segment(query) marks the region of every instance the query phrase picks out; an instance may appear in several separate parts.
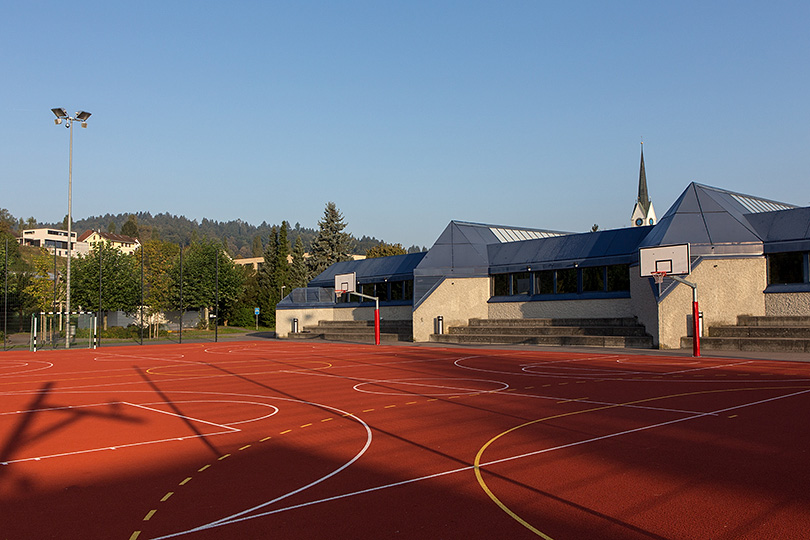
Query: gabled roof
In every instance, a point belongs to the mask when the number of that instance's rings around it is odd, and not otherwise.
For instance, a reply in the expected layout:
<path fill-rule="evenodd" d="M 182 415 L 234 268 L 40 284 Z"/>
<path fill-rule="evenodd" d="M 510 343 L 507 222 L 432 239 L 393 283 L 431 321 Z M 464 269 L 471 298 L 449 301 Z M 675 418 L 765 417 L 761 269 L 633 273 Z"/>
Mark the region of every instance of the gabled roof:
<path fill-rule="evenodd" d="M 796 207 L 789 204 L 738 193 L 695 183 L 691 183 L 642 242 L 641 247 L 690 243 L 692 255 L 713 254 L 741 254 L 762 252 L 762 239 L 747 217 L 753 212 L 790 209 Z"/>
<path fill-rule="evenodd" d="M 431 248 L 425 258 L 416 270 L 418 275 L 454 275 L 463 276 L 488 275 L 489 263 L 488 246 L 516 243 L 522 244 L 526 241 L 561 236 L 571 234 L 566 232 L 543 229 L 504 226 L 458 221 L 450 222 Z"/>
<path fill-rule="evenodd" d="M 77 241 L 84 241 L 94 233 L 104 240 L 112 243 L 116 243 L 127 244 L 125 243 L 134 244 L 139 243 L 138 239 L 129 236 L 99 231 L 87 230 L 79 236 Z"/>

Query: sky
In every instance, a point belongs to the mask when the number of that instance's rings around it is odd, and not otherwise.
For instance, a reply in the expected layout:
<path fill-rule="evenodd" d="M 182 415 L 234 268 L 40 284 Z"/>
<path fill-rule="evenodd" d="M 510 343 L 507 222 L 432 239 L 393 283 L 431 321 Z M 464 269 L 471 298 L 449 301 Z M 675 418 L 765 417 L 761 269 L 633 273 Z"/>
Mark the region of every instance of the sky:
<path fill-rule="evenodd" d="M 329 200 L 342 212 L 349 232 L 397 243 L 430 247 L 451 220 L 573 231 L 627 227 L 637 194 L 641 140 L 650 195 L 659 218 L 691 181 L 803 206 L 810 205 L 810 5 L 803 1 L 556 2 L 546 1 L 228 1 L 49 2 L 8 2 L 0 39 L 0 205 L 14 216 L 58 223 L 67 213 L 69 132 L 54 124 L 51 107 L 91 111 L 87 130 L 74 126 L 72 214 L 75 218 L 140 211 L 255 224 L 288 222 L 315 229 Z"/>

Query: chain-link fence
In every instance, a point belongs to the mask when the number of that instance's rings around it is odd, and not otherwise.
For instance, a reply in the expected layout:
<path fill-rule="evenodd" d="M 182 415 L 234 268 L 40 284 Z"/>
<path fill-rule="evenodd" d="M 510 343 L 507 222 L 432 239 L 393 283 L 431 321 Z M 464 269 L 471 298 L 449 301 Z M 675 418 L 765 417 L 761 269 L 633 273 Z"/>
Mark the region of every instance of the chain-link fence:
<path fill-rule="evenodd" d="M 88 254 L 73 257 L 69 273 L 65 260 L 44 252 L 30 261 L 24 261 L 17 250 L 5 240 L 0 246 L 0 285 L 2 289 L 2 310 L 0 314 L 0 336 L 4 350 L 34 347 L 34 335 L 38 338 L 37 348 L 101 346 L 119 343 L 181 342 L 185 340 L 217 342 L 219 327 L 233 308 L 241 290 L 241 275 L 216 243 L 203 241 L 183 247 L 162 242 L 145 246 L 133 253 L 127 254 L 107 244 L 97 244 Z M 85 312 L 96 318 L 93 328 L 88 327 L 84 317 Z M 67 317 L 68 303 L 71 315 Z"/>

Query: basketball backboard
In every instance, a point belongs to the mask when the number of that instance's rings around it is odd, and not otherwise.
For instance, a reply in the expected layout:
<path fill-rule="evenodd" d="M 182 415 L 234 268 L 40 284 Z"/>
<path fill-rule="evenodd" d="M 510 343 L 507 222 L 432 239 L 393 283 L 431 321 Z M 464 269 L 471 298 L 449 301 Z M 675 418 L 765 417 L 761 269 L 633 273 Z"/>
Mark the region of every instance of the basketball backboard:
<path fill-rule="evenodd" d="M 688 275 L 690 272 L 690 263 L 689 244 L 678 244 L 680 245 L 660 246 L 639 249 L 639 264 L 641 277 L 651 277 L 658 273 L 664 272 L 668 275 Z"/>
<path fill-rule="evenodd" d="M 356 273 L 352 272 L 353 273 L 340 274 L 336 274 L 334 280 L 334 285 L 335 291 L 356 292 Z"/>

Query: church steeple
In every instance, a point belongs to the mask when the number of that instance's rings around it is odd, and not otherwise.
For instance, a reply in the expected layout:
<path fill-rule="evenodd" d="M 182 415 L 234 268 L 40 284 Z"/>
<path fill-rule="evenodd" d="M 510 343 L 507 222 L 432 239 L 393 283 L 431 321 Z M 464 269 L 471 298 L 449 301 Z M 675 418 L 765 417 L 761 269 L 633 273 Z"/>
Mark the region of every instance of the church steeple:
<path fill-rule="evenodd" d="M 633 226 L 654 225 L 657 220 L 655 214 L 648 192 L 642 142 L 641 145 L 641 152 L 639 176 L 638 187 L 638 196 L 633 211 L 631 222 Z"/>

